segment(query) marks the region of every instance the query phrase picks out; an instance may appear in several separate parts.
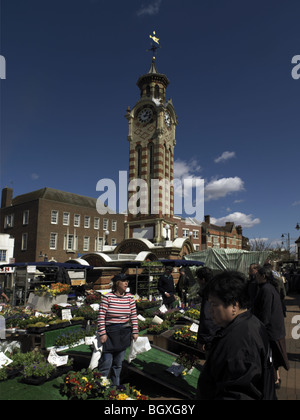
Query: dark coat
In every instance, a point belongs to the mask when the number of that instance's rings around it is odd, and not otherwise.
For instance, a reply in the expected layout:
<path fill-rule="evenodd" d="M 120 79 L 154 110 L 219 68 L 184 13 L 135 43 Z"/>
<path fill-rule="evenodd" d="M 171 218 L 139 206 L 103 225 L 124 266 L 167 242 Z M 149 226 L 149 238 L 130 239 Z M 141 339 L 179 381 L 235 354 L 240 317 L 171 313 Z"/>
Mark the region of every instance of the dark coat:
<path fill-rule="evenodd" d="M 164 274 L 159 278 L 158 283 L 158 290 L 161 294 L 163 298 L 163 302 L 166 304 L 170 304 L 174 302 L 175 300 L 175 296 L 174 298 L 175 293 L 175 289 L 173 276 L 171 275 Z M 165 295 L 166 292 L 172 296 L 168 299 Z"/>
<path fill-rule="evenodd" d="M 197 343 L 201 345 L 207 345 L 211 343 L 220 329 L 213 321 L 210 312 L 210 305 L 207 298 L 203 296 L 201 304 L 200 318 L 199 327 L 197 338 Z"/>
<path fill-rule="evenodd" d="M 269 337 L 270 341 L 276 341 L 285 338 L 286 334 L 283 309 L 279 293 L 273 285 L 267 282 L 259 285 L 259 291 L 254 303 L 253 309 L 253 313 L 265 326 L 267 330 Z"/>
<path fill-rule="evenodd" d="M 213 341 L 212 347 L 208 358 L 199 379 L 198 386 L 198 398 L 202 400 L 276 400 L 274 388 L 274 372 L 272 364 L 270 363 L 269 342 L 267 333 L 262 323 L 248 311 L 236 317 L 226 328 L 221 330 Z"/>

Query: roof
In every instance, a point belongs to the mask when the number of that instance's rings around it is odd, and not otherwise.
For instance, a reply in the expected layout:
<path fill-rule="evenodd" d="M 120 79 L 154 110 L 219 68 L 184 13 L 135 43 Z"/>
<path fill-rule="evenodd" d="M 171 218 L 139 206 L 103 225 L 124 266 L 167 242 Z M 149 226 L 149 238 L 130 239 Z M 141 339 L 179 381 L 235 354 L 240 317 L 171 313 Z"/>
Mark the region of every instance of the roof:
<path fill-rule="evenodd" d="M 156 67 L 155 61 L 153 60 L 152 59 L 152 63 L 148 73 L 139 77 L 137 84 L 140 89 L 145 81 L 149 83 L 152 81 L 158 81 L 162 83 L 166 87 L 168 86 L 170 82 L 166 75 L 159 73 Z"/>
<path fill-rule="evenodd" d="M 25 194 L 18 196 L 13 199 L 13 205 L 19 205 L 27 202 L 34 201 L 41 199 L 65 203 L 85 207 L 96 208 L 97 199 L 76 194 L 62 191 L 46 187 L 45 188 Z M 104 204 L 101 201 L 100 203 L 106 211 L 106 212 L 111 214 L 115 214 L 115 212 L 109 208 L 105 208 Z M 98 204 L 99 207 L 99 201 Z"/>
<path fill-rule="evenodd" d="M 209 224 L 205 222 L 202 222 L 202 226 L 205 230 L 209 230 L 209 229 L 222 232 L 232 233 L 235 226 L 236 225 L 232 222 L 226 222 L 226 225 L 224 226 L 220 226 L 212 224 Z"/>

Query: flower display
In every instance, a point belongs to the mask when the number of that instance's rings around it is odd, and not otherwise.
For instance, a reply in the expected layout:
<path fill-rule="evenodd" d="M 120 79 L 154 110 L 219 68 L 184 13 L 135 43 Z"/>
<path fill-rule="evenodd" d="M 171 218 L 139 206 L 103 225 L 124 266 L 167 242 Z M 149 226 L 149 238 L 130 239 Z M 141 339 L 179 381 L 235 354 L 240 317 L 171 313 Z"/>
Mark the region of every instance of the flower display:
<path fill-rule="evenodd" d="M 190 346 L 195 347 L 196 347 L 197 343 L 197 335 L 193 332 L 190 331 L 190 326 L 186 326 L 179 329 L 174 332 L 173 337 L 176 341 L 181 342 Z"/>
<path fill-rule="evenodd" d="M 141 393 L 141 392 L 135 389 L 135 387 L 128 385 L 130 384 L 126 384 L 124 385 L 123 385 L 112 387 L 110 391 L 106 395 L 106 399 L 109 400 L 148 400 L 149 398 Z"/>
<path fill-rule="evenodd" d="M 109 380 L 101 375 L 97 370 L 93 371 L 89 369 L 83 369 L 82 371 L 76 372 L 73 371 L 68 373 L 63 379 L 60 387 L 60 391 L 63 396 L 67 396 L 68 400 L 85 400 L 89 398 L 103 398 L 105 393 L 110 385 L 111 384 Z"/>
<path fill-rule="evenodd" d="M 70 285 L 59 283 L 52 283 L 50 286 L 42 285 L 38 287 L 34 290 L 35 295 L 40 296 L 45 296 L 55 298 L 56 296 L 63 295 L 67 295 L 70 293 L 71 287 Z"/>
<path fill-rule="evenodd" d="M 199 320 L 200 318 L 200 310 L 195 309 L 191 308 L 192 309 L 188 309 L 185 313 L 185 317 L 186 316 L 190 318 L 195 320 Z"/>

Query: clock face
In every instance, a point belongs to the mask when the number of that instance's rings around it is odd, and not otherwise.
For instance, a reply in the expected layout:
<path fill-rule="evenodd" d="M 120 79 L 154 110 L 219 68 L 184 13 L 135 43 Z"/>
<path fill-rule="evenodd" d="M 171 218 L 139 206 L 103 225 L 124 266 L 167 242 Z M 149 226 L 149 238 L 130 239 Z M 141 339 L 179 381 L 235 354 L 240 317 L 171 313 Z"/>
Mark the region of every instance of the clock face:
<path fill-rule="evenodd" d="M 153 113 L 151 109 L 149 108 L 144 108 L 139 112 L 138 117 L 139 122 L 144 123 L 149 122 L 151 119 L 153 115 Z"/>
<path fill-rule="evenodd" d="M 168 127 L 172 126 L 171 125 L 171 117 L 168 111 L 166 111 L 165 114 L 165 122 Z"/>

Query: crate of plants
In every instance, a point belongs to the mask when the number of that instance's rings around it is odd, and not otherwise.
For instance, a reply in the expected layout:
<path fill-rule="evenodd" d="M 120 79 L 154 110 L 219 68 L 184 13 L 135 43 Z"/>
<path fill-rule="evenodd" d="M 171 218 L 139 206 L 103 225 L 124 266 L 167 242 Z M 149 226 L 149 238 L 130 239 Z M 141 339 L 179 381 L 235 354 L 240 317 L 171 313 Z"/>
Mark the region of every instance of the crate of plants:
<path fill-rule="evenodd" d="M 170 328 L 170 323 L 167 321 L 165 321 L 160 324 L 154 324 L 154 323 L 150 325 L 149 326 L 147 330 L 147 334 L 152 335 L 159 335 L 165 332 Z"/>
<path fill-rule="evenodd" d="M 151 301 L 145 298 L 141 298 L 143 299 L 139 299 L 136 303 L 137 309 L 138 314 L 140 314 L 146 317 L 150 317 L 151 316 L 156 312 L 157 312 L 159 308 L 161 305 L 161 301 L 155 300 L 155 299 Z"/>

